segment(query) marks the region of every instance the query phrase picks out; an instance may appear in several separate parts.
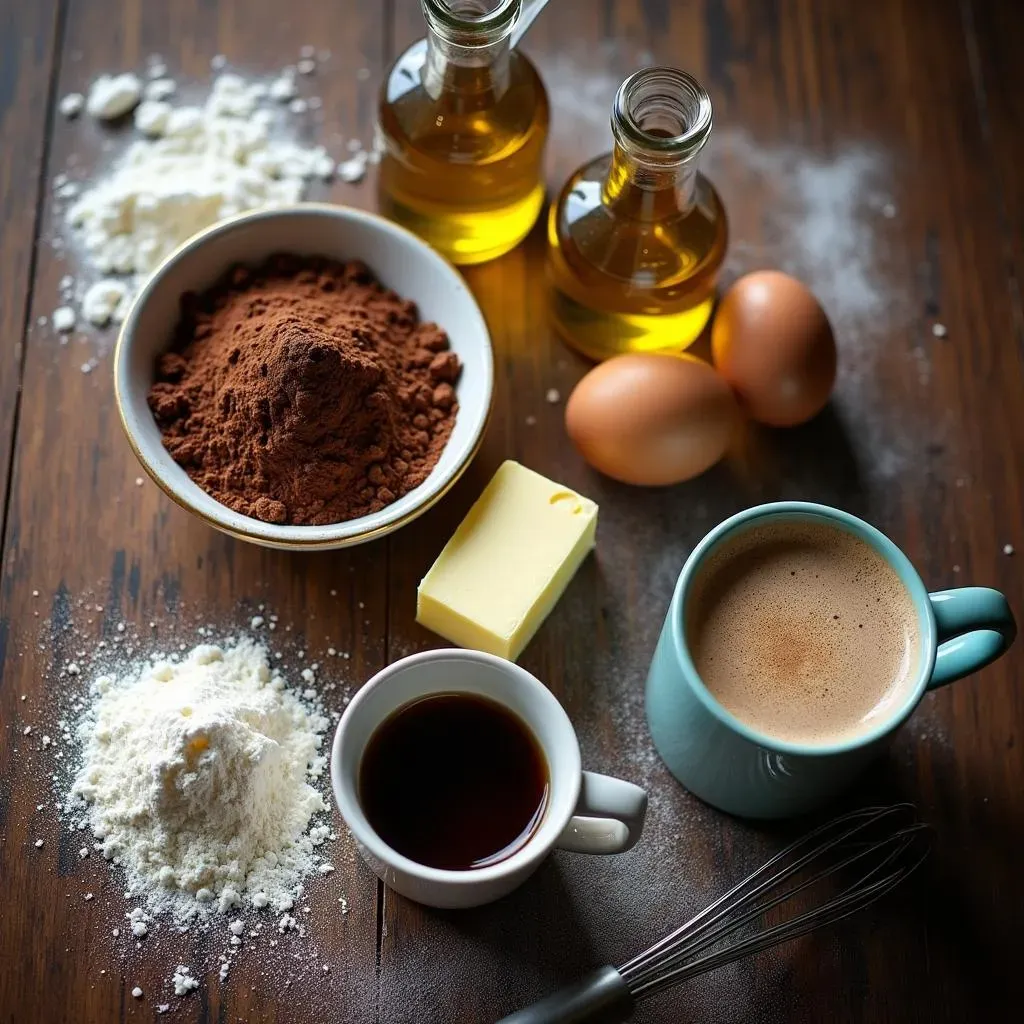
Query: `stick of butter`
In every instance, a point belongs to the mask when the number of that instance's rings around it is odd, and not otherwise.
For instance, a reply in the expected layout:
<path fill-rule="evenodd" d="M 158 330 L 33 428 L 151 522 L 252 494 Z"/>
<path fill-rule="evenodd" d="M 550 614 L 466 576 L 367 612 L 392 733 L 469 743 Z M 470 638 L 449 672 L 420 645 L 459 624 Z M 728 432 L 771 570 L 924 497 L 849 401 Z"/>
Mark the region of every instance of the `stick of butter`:
<path fill-rule="evenodd" d="M 505 461 L 475 503 L 418 587 L 417 621 L 456 644 L 516 660 L 563 593 L 586 555 L 594 547 L 598 505 L 513 461 Z"/>

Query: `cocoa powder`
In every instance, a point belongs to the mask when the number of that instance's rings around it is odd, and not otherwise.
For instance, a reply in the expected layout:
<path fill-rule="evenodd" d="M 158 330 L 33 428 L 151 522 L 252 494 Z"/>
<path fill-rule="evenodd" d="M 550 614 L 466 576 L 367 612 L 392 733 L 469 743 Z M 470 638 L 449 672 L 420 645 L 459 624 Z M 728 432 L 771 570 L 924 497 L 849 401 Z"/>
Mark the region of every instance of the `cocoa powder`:
<path fill-rule="evenodd" d="M 379 511 L 424 481 L 436 464 L 454 426 L 457 409 L 455 386 L 461 367 L 444 331 L 432 323 L 421 323 L 414 303 L 381 286 L 363 263 L 278 255 L 257 268 L 235 267 L 216 286 L 201 295 L 185 294 L 175 347 L 159 359 L 148 400 L 168 451 L 200 487 L 233 510 L 273 524 L 331 524 Z"/>

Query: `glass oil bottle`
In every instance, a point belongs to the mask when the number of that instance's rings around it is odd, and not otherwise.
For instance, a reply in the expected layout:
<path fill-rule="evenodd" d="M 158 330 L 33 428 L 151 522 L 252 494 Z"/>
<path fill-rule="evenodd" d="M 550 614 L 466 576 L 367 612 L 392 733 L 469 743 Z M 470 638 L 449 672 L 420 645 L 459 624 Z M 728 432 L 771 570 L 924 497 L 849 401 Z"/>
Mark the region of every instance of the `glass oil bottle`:
<path fill-rule="evenodd" d="M 727 219 L 721 199 L 711 183 L 697 170 L 696 159 L 712 131 L 712 109 L 709 95 L 692 76 L 672 68 L 648 68 L 630 75 L 618 90 L 611 117 L 614 150 L 582 166 L 568 180 L 550 211 L 548 230 L 548 271 L 555 328 L 568 343 L 596 361 L 625 352 L 680 351 L 696 341 L 712 313 L 717 275 L 727 248 Z"/>
<path fill-rule="evenodd" d="M 548 97 L 538 74 L 528 59 L 511 46 L 510 37 L 523 8 L 538 0 L 421 0 L 428 35 L 400 55 L 383 86 L 378 119 L 378 145 L 382 150 L 379 181 L 381 212 L 412 230 L 458 265 L 494 259 L 516 246 L 533 227 L 545 199 L 542 162 L 549 121 Z"/>

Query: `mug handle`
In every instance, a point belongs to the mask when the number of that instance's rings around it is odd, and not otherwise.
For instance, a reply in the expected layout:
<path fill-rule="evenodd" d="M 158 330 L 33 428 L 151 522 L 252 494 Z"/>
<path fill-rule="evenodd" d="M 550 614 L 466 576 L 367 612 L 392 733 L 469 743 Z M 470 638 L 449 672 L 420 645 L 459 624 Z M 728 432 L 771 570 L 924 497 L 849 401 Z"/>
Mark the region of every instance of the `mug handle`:
<path fill-rule="evenodd" d="M 1017 633 L 1013 615 L 1003 594 L 991 588 L 966 587 L 930 593 L 929 598 L 936 621 L 938 641 L 935 663 L 927 688 L 934 689 L 974 672 L 995 660 L 1009 648 Z"/>
<path fill-rule="evenodd" d="M 645 790 L 629 782 L 605 775 L 583 771 L 581 789 L 575 813 L 555 843 L 557 848 L 578 852 L 600 854 L 620 853 L 630 849 L 640 837 L 646 812 L 648 797 Z"/>

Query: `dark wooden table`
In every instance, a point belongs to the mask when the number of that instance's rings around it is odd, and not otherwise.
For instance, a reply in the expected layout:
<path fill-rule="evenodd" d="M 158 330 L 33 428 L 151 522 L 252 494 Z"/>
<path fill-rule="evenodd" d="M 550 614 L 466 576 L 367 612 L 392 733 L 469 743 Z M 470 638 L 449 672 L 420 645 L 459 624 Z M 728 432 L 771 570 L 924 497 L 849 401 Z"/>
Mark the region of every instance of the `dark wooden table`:
<path fill-rule="evenodd" d="M 498 368 L 495 412 L 483 450 L 453 495 L 413 526 L 368 548 L 301 558 L 236 543 L 195 521 L 146 484 L 121 434 L 113 404 L 108 337 L 66 344 L 37 320 L 58 306 L 58 280 L 77 265 L 57 248 L 53 180 L 75 157 L 77 177 L 102 159 L 97 129 L 61 118 L 56 101 L 103 71 L 137 69 L 156 51 L 180 82 L 207 81 L 216 52 L 247 73 L 274 72 L 310 42 L 333 53 L 310 87 L 325 100 L 319 137 L 341 156 L 335 133 L 370 140 L 377 86 L 388 63 L 422 28 L 413 2 L 10 0 L 0 4 L 0 483 L 4 491 L 0 638 L 0 1018 L 3 1022 L 145 1020 L 166 1000 L 178 1021 L 488 1022 L 597 964 L 622 962 L 759 862 L 780 835 L 727 818 L 692 799 L 665 771 L 650 746 L 642 711 L 642 681 L 676 574 L 695 541 L 720 518 L 761 499 L 820 499 L 866 516 L 896 539 L 935 588 L 970 582 L 1001 587 L 1024 613 L 1024 311 L 1020 294 L 1024 256 L 1023 5 L 995 0 L 762 3 L 751 0 L 553 0 L 526 43 L 549 87 L 555 115 L 547 170 L 553 188 L 583 159 L 606 147 L 609 104 L 618 81 L 637 66 L 659 61 L 688 67 L 711 88 L 718 124 L 704 164 L 726 199 L 733 231 L 727 278 L 752 268 L 778 266 L 802 276 L 825 302 L 839 337 L 842 364 L 834 405 L 816 423 L 791 432 L 751 431 L 728 462 L 690 484 L 660 491 L 631 490 L 595 476 L 572 451 L 548 388 L 567 394 L 586 366 L 553 338 L 545 322 L 541 226 L 514 254 L 466 273 L 492 325 Z M 97 858 L 78 862 L 79 837 L 55 819 L 48 760 L 21 735 L 25 724 L 49 721 L 71 687 L 53 668 L 124 621 L 146 634 L 149 622 L 244 624 L 258 602 L 269 602 L 315 655 L 330 641 L 353 655 L 333 673 L 356 686 L 389 661 L 438 642 L 414 624 L 414 586 L 491 472 L 511 456 L 595 498 L 602 506 L 599 548 L 521 661 L 552 687 L 578 727 L 587 765 L 644 783 L 652 797 L 645 839 L 619 859 L 556 855 L 525 888 L 497 905 L 464 914 L 430 912 L 389 894 L 339 839 L 334 876 L 311 884 L 310 940 L 287 946 L 287 968 L 254 945 L 220 984 L 213 966 L 192 998 L 168 998 L 167 981 L 177 961 L 209 967 L 224 937 L 162 935 L 140 951 L 110 935 L 124 911 L 120 880 Z M 836 929 L 709 976 L 643 1007 L 637 1021 L 992 1021 L 1016 1015 L 1022 984 L 1014 948 L 1024 914 L 1023 644 L 1010 657 L 930 698 L 851 800 L 912 798 L 938 832 L 934 857 L 904 893 Z M 334 200 L 373 207 L 373 180 L 320 192 Z"/>

